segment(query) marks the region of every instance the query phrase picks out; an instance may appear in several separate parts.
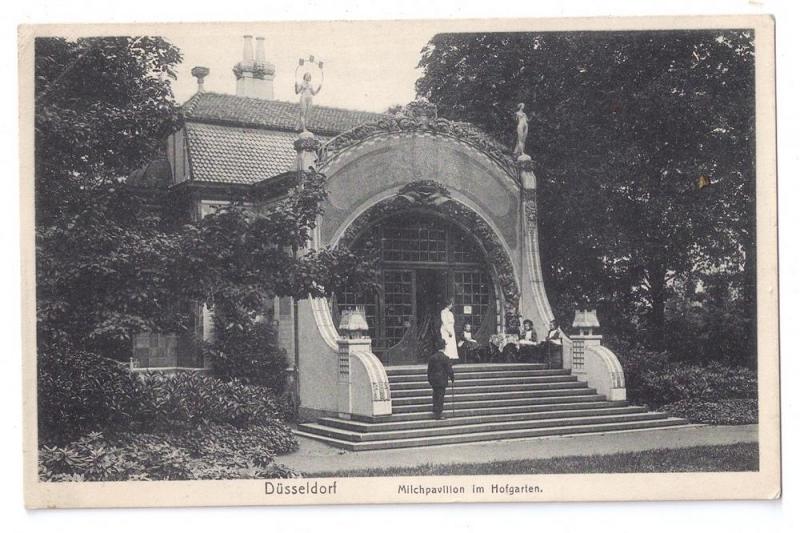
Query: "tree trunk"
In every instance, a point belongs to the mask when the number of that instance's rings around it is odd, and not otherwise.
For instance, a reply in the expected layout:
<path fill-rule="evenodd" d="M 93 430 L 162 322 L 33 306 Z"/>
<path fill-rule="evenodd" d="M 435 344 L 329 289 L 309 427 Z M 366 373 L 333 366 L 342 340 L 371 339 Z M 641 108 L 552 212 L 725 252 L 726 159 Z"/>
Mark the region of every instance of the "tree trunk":
<path fill-rule="evenodd" d="M 648 277 L 651 308 L 648 316 L 650 328 L 649 334 L 651 347 L 658 351 L 664 350 L 665 344 L 666 331 L 665 316 L 666 292 L 666 269 L 663 264 L 653 263 L 648 269 Z"/>
<path fill-rule="evenodd" d="M 743 312 L 749 332 L 747 346 L 747 353 L 743 362 L 753 369 L 757 369 L 757 318 L 758 314 L 757 303 L 757 273 L 756 252 L 754 244 L 747 246 L 744 261 L 744 267 L 742 288 Z M 749 240 L 749 236 L 743 239 L 745 243 Z"/>

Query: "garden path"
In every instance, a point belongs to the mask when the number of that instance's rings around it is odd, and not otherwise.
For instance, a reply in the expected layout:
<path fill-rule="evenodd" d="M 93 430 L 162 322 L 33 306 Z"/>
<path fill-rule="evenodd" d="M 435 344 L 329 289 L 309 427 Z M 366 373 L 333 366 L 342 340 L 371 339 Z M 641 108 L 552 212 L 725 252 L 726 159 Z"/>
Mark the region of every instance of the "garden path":
<path fill-rule="evenodd" d="M 299 450 L 291 454 L 277 457 L 276 462 L 284 464 L 308 476 L 315 472 L 330 472 L 374 468 L 411 467 L 426 464 L 484 463 L 491 461 L 501 461 L 527 459 L 543 459 L 559 457 L 600 455 L 661 449 L 674 449 L 701 446 L 758 442 L 758 425 L 736 426 L 695 426 L 556 437 L 546 437 L 425 447 L 422 454 L 420 448 L 412 448 L 350 452 L 310 439 L 298 436 Z M 490 459 L 487 450 L 491 450 Z"/>

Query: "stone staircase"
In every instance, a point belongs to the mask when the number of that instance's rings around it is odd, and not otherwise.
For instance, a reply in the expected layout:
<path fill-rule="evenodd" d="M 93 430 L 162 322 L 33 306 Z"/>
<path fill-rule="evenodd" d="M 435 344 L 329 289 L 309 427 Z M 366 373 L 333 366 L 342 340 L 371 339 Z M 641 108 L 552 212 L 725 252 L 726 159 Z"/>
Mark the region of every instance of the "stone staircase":
<path fill-rule="evenodd" d="M 549 369 L 539 364 L 464 364 L 455 366 L 455 403 L 451 401 L 453 388 L 448 388 L 445 405 L 446 420 L 435 420 L 432 415 L 431 390 L 427 382 L 426 367 L 419 365 L 386 368 L 392 397 L 392 415 L 384 418 L 366 419 L 345 419 L 330 417 L 299 425 L 296 434 L 322 441 L 334 446 L 354 451 L 426 446 L 544 436 L 661 428 L 688 424 L 685 420 L 631 405 L 625 401 L 609 401 L 567 370 Z"/>

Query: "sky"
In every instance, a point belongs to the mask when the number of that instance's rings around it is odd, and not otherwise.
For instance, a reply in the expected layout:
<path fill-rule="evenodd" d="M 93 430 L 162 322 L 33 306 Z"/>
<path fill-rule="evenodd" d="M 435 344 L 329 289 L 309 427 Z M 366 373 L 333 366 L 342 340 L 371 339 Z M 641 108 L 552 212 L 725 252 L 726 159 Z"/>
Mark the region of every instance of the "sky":
<path fill-rule="evenodd" d="M 184 59 L 178 70 L 178 80 L 172 83 L 177 102 L 182 103 L 194 94 L 198 86 L 190 71 L 196 65 L 210 67 L 210 74 L 204 81 L 206 92 L 235 93 L 235 80 L 232 67 L 243 58 L 243 34 L 265 37 L 266 58 L 276 67 L 274 90 L 276 100 L 294 101 L 298 98 L 294 93 L 295 72 L 299 58 L 313 55 L 324 62 L 324 83 L 321 91 L 315 98 L 314 104 L 360 110 L 382 112 L 392 105 L 409 103 L 415 97 L 414 82 L 423 74 L 417 67 L 422 49 L 434 33 L 426 30 L 416 31 L 407 25 L 402 32 L 390 22 L 347 22 L 325 23 L 207 25 L 203 26 L 170 26 L 161 34 L 182 50 Z"/>

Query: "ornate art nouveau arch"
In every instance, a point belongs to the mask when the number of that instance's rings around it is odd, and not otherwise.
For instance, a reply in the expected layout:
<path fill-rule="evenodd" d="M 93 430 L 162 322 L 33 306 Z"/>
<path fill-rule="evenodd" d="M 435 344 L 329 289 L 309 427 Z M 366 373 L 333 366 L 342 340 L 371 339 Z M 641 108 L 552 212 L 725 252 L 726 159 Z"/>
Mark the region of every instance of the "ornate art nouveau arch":
<path fill-rule="evenodd" d="M 426 212 L 443 218 L 454 223 L 473 235 L 477 244 L 485 254 L 500 292 L 506 313 L 515 314 L 518 308 L 520 296 L 520 288 L 515 275 L 513 265 L 498 236 L 488 223 L 476 212 L 453 198 L 447 188 L 432 180 L 422 180 L 406 184 L 395 195 L 380 201 L 368 208 L 352 221 L 337 241 L 337 245 L 351 246 L 370 226 L 393 215 L 401 213 Z"/>
<path fill-rule="evenodd" d="M 317 166 L 321 168 L 329 164 L 343 152 L 375 136 L 391 134 L 412 133 L 426 134 L 449 137 L 471 146 L 486 156 L 503 169 L 512 180 L 518 183 L 518 172 L 515 160 L 508 154 L 508 149 L 495 141 L 472 124 L 440 118 L 435 105 L 423 99 L 418 99 L 408 104 L 401 113 L 394 116 L 388 116 L 378 121 L 360 125 L 335 137 L 317 149 Z"/>

